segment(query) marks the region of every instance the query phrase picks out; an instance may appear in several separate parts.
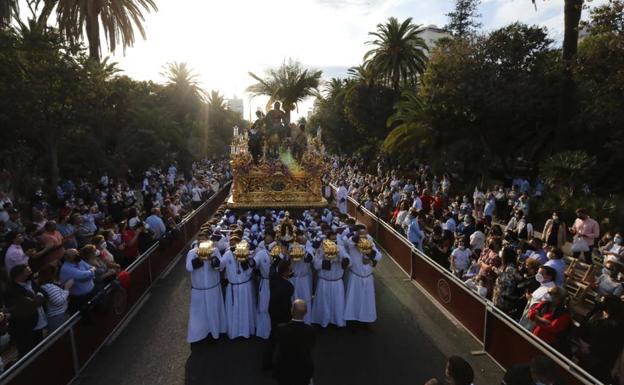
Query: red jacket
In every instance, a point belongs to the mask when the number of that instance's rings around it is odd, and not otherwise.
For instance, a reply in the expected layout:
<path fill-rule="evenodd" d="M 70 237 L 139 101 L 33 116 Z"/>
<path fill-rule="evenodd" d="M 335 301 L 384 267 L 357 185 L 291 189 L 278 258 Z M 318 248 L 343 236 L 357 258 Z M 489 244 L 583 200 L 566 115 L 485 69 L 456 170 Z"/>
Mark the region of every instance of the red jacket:
<path fill-rule="evenodd" d="M 546 302 L 542 302 L 529 310 L 528 317 L 530 320 L 534 320 L 542 313 L 541 317 L 551 321 L 550 325 L 539 323 L 535 324 L 537 325 L 533 330 L 533 334 L 552 345 L 558 342 L 559 336 L 565 332 L 569 327 L 572 321 L 572 320 L 569 314 L 565 312 L 561 313 L 556 318 L 554 313 L 545 309 L 549 304 Z"/>

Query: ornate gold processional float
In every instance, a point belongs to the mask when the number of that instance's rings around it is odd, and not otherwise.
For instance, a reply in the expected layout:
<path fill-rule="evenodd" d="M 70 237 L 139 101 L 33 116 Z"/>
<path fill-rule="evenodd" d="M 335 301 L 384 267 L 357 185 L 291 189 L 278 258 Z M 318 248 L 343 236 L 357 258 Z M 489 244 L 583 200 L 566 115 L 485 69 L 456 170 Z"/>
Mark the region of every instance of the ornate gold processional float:
<path fill-rule="evenodd" d="M 231 150 L 231 164 L 233 176 L 233 183 L 231 193 L 227 203 L 228 208 L 302 208 L 325 207 L 327 202 L 322 195 L 322 177 L 327 168 L 324 158 L 324 151 L 319 136 L 312 137 L 301 132 L 297 137 L 291 137 L 279 138 L 279 144 L 274 144 L 273 151 L 268 151 L 265 143 L 263 155 L 252 154 L 254 146 L 250 146 L 250 133 L 246 131 L 242 134 L 235 126 Z"/>

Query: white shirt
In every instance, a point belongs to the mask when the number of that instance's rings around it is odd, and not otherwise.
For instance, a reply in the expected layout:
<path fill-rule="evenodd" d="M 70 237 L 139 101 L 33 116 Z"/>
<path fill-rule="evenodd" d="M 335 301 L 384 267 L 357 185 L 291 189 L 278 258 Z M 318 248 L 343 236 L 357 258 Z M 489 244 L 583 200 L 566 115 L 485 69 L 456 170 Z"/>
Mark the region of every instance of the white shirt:
<path fill-rule="evenodd" d="M 473 252 L 469 249 L 464 247 L 463 251 L 460 247 L 454 249 L 451 255 L 454 261 L 455 267 L 457 271 L 463 271 L 467 270 L 470 264 L 470 256 Z"/>
<path fill-rule="evenodd" d="M 531 299 L 529 304 L 529 308 L 534 305 L 542 301 L 547 293 L 548 293 L 549 289 L 556 286 L 554 282 L 553 281 L 549 281 L 541 284 L 541 286 L 536 289 L 532 294 Z"/>

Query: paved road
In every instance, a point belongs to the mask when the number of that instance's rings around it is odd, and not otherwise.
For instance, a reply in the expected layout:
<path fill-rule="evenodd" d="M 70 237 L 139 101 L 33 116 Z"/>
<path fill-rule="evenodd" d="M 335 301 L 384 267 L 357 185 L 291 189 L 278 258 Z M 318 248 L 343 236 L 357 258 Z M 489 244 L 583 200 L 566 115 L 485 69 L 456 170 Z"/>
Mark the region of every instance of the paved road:
<path fill-rule="evenodd" d="M 458 353 L 469 360 L 477 373 L 475 384 L 499 384 L 502 371 L 486 356 L 471 356 L 469 351 L 479 349 L 476 341 L 442 314 L 411 282 L 403 280 L 404 276 L 392 261 L 386 258 L 377 267 L 376 281 L 378 321 L 368 328 L 351 327 L 340 329 L 318 329 L 317 346 L 314 355 L 316 366 L 315 385 L 366 385 L 370 384 L 421 385 L 429 378 L 443 376 L 445 356 Z M 190 346 L 185 340 L 187 323 L 190 283 L 181 261 L 174 268 L 170 274 L 156 285 L 142 309 L 117 338 L 100 352 L 82 374 L 77 383 L 84 385 L 197 384 L 217 385 L 274 384 L 269 374 L 262 372 L 260 363 L 265 341 L 256 338 L 231 340 L 205 341 Z"/>

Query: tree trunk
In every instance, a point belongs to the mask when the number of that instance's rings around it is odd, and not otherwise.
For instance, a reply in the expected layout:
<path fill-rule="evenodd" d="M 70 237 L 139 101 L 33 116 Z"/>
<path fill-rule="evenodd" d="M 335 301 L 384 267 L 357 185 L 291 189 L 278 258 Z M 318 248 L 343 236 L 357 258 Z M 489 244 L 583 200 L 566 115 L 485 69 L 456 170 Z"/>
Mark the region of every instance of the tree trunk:
<path fill-rule="evenodd" d="M 40 27 L 45 27 L 50 16 L 53 10 L 58 2 L 58 0 L 45 0 L 43 9 L 37 20 L 37 25 Z"/>
<path fill-rule="evenodd" d="M 569 124 L 575 112 L 576 97 L 575 96 L 575 85 L 573 77 L 573 70 L 577 53 L 578 45 L 578 30 L 583 4 L 583 0 L 565 0 L 564 11 L 564 38 L 562 50 L 562 62 L 563 68 L 557 133 L 555 141 L 556 145 L 561 148 L 566 146 L 565 140 L 570 136 L 570 129 Z"/>
<path fill-rule="evenodd" d="M 89 56 L 90 58 L 99 62 L 100 60 L 100 55 L 99 16 L 99 12 L 94 15 L 86 18 L 86 29 L 87 37 L 89 44 Z"/>
<path fill-rule="evenodd" d="M 49 154 L 50 158 L 50 177 L 51 191 L 55 191 L 57 184 L 58 186 L 59 178 L 58 155 L 58 147 L 56 141 L 51 141 L 48 145 Z"/>

